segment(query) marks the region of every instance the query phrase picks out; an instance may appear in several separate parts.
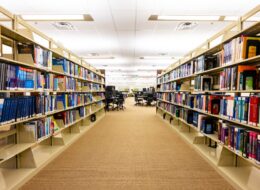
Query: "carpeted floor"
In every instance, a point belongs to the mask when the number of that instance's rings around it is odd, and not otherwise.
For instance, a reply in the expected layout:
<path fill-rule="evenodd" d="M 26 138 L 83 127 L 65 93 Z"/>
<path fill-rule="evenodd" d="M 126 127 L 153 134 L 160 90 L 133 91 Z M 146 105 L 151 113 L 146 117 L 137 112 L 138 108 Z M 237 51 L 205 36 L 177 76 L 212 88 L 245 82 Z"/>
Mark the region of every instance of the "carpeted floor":
<path fill-rule="evenodd" d="M 67 190 L 71 189 L 76 190 L 95 190 L 102 189 L 106 190 L 129 189 L 145 189 L 149 190 L 158 189 L 164 190 L 169 189 L 191 189 L 204 190 L 216 189 L 220 190 L 233 189 L 218 173 L 171 129 L 162 121 L 156 115 L 154 107 L 142 107 L 134 106 L 133 99 L 127 99 L 127 107 L 125 111 L 116 111 L 107 113 L 105 118 L 68 149 L 46 167 L 21 188 L 23 190 Z"/>

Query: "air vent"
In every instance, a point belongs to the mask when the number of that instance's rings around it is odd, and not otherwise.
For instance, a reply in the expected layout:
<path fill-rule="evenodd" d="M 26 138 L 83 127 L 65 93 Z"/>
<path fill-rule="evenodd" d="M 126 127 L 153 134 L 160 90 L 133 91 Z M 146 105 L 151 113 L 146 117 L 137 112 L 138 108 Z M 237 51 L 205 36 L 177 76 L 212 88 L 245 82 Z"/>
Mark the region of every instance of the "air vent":
<path fill-rule="evenodd" d="M 198 24 L 195 22 L 183 22 L 179 24 L 176 28 L 177 31 L 184 30 L 190 30 L 195 28 Z"/>
<path fill-rule="evenodd" d="M 70 23 L 68 22 L 56 22 L 52 24 L 54 25 L 53 26 L 59 30 L 64 30 L 75 31 L 78 29 Z"/>

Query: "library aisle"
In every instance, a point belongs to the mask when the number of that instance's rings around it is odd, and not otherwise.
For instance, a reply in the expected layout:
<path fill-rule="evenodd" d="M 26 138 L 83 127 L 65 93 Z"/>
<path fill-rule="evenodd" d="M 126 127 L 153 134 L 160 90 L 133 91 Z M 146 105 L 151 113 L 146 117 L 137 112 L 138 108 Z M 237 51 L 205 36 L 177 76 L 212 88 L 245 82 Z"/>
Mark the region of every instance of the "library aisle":
<path fill-rule="evenodd" d="M 105 117 L 75 143 L 35 176 L 26 184 L 21 188 L 22 190 L 41 189 L 51 189 L 56 190 L 73 189 L 77 190 L 82 189 L 169 189 L 218 189 L 220 190 L 233 189 L 215 170 L 180 137 L 156 115 L 154 107 L 138 106 L 134 106 L 134 102 L 132 98 L 128 98 L 126 104 L 126 111 L 120 111 L 108 112 Z"/>

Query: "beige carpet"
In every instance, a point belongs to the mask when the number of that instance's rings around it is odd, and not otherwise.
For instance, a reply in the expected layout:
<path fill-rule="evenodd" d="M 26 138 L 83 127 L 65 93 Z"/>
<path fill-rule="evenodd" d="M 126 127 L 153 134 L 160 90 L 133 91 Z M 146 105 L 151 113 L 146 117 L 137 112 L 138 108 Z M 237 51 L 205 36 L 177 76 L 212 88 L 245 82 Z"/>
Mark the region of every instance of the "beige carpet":
<path fill-rule="evenodd" d="M 127 109 L 124 111 L 116 111 L 107 113 L 104 119 L 100 122 L 67 150 L 29 181 L 21 190 L 65 190 L 69 189 L 78 190 L 94 190 L 98 189 L 111 190 L 123 189 L 125 190 L 132 189 L 136 190 L 141 189 L 153 190 L 154 189 L 192 189 L 202 190 L 216 189 L 223 190 L 232 188 L 218 173 L 171 129 L 162 121 L 156 115 L 154 107 L 142 107 L 134 106 L 133 99 L 127 99 Z"/>

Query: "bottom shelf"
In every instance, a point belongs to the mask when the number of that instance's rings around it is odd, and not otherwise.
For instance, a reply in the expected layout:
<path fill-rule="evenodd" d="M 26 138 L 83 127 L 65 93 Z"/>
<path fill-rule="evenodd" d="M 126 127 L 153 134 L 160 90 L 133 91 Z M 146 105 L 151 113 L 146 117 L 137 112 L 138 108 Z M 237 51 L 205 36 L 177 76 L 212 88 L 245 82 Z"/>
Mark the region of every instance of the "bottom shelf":
<path fill-rule="evenodd" d="M 194 145 L 201 153 L 201 154 L 211 161 L 214 165 L 217 165 L 220 155 L 220 152 L 218 151 L 221 151 L 217 149 L 219 148 L 215 148 L 209 147 L 203 144 L 196 144 Z"/>
<path fill-rule="evenodd" d="M 259 171 L 257 168 L 249 166 L 239 167 L 227 167 L 229 166 L 224 167 L 220 166 L 219 169 L 225 176 L 227 178 L 231 181 L 235 182 L 241 189 L 251 189 L 249 190 L 259 189 L 260 185 L 260 176 Z"/>
<path fill-rule="evenodd" d="M 17 169 L 16 170 L 15 166 L 9 167 L 5 167 L 0 168 L 0 190 L 18 189 L 20 187 L 36 174 L 44 167 L 70 146 L 72 144 L 83 135 L 92 127 L 98 123 L 105 115 L 103 109 L 98 109 L 96 113 L 98 119 L 93 123 L 87 121 L 88 125 L 84 126 L 77 126 L 77 130 L 67 129 L 62 131 L 61 133 L 54 137 L 47 138 L 39 143 L 35 146 L 29 147 L 29 154 L 32 153 L 31 162 L 35 162 L 35 167 L 25 167 Z"/>
<path fill-rule="evenodd" d="M 214 134 L 209 135 L 200 133 L 195 129 L 190 127 L 186 124 L 182 122 L 178 122 L 178 119 L 172 120 L 174 121 L 170 123 L 172 116 L 169 117 L 165 116 L 166 117 L 161 117 L 166 124 L 175 130 L 191 147 L 195 150 L 211 165 L 215 168 L 217 172 L 221 174 L 227 181 L 233 185 L 235 189 L 258 190 L 260 186 L 260 171 L 259 167 L 255 165 L 250 163 L 246 160 L 229 150 L 224 146 L 219 143 L 213 143 L 218 141 L 217 136 Z M 161 116 L 166 112 L 157 112 Z M 208 146 L 211 143 L 212 147 Z M 211 142 L 208 140 L 211 139 Z M 213 146 L 216 145 L 216 147 Z"/>

